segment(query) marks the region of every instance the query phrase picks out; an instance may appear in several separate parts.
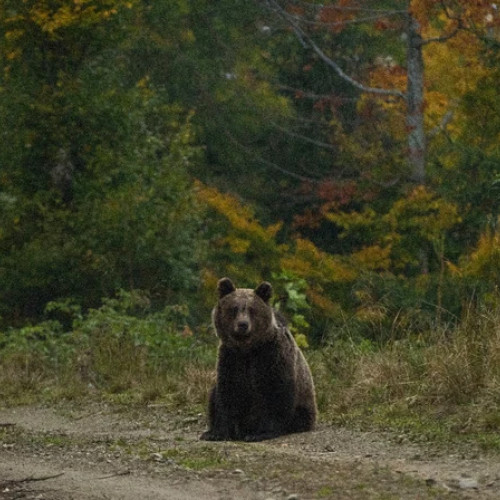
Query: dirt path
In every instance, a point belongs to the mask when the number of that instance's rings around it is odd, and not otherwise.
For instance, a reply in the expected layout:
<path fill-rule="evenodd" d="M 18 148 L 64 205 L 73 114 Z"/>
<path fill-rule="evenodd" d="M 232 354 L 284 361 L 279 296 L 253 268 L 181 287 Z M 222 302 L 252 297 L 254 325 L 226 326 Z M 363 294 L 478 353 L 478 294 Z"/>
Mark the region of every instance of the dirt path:
<path fill-rule="evenodd" d="M 167 407 L 157 406 L 129 409 L 102 405 L 84 407 L 59 406 L 54 408 L 26 407 L 0 410 L 0 499 L 125 499 L 167 499 L 172 500 L 211 499 L 289 499 L 397 499 L 456 498 L 487 499 L 500 498 L 500 457 L 483 455 L 476 450 L 438 449 L 406 442 L 403 438 L 389 434 L 352 432 L 345 429 L 322 425 L 314 432 L 289 436 L 262 443 L 215 443 L 199 442 L 198 437 L 204 426 L 204 416 L 168 412 Z"/>

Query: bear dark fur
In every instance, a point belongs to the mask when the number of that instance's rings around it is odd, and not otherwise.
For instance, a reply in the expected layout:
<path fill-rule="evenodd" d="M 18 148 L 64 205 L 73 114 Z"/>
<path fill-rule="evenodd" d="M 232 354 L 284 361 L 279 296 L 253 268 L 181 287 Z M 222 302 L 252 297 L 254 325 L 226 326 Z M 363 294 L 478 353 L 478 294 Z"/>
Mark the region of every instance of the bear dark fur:
<path fill-rule="evenodd" d="M 272 286 L 267 282 L 263 282 L 254 290 L 236 288 L 228 277 L 218 281 L 219 300 L 212 313 L 212 318 L 220 343 L 218 356 L 216 384 L 210 395 L 208 412 L 209 428 L 200 438 L 206 440 L 234 440 L 257 441 L 273 438 L 283 434 L 311 430 L 314 426 L 317 414 L 313 379 L 308 365 L 281 315 L 277 315 L 269 303 L 272 293 Z"/>

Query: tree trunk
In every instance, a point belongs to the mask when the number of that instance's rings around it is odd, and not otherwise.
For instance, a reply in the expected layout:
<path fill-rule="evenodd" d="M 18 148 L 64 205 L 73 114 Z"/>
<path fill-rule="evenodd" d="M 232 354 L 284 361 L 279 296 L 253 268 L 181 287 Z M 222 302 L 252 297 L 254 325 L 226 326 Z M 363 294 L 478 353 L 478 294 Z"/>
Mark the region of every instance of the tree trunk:
<path fill-rule="evenodd" d="M 424 184 L 426 175 L 425 168 L 425 161 L 426 143 L 424 129 L 424 66 L 422 52 L 423 46 L 419 23 L 413 16 L 409 7 L 408 11 L 407 40 L 407 118 L 408 140 L 408 160 L 411 178 L 415 184 Z"/>

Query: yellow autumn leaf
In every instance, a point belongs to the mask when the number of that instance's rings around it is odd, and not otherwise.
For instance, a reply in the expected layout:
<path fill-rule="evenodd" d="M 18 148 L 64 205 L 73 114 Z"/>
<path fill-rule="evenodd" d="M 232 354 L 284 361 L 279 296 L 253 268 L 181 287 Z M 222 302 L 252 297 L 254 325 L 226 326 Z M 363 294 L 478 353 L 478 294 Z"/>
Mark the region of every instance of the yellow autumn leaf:
<path fill-rule="evenodd" d="M 251 244 L 250 241 L 242 238 L 232 237 L 228 237 L 224 240 L 229 246 L 232 252 L 235 253 L 243 254 L 247 252 Z"/>

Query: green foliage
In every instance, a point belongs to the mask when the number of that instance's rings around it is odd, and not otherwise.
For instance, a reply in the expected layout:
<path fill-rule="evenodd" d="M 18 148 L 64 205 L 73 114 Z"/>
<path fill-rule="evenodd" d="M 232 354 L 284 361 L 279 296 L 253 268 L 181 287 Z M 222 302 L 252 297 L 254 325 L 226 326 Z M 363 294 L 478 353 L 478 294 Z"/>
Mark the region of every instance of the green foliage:
<path fill-rule="evenodd" d="M 188 310 L 186 306 L 168 306 L 159 312 L 150 312 L 151 305 L 149 297 L 138 291 L 128 292 L 121 291 L 117 298 L 104 300 L 100 309 L 91 309 L 82 320 L 75 322 L 73 334 L 83 352 L 88 351 L 97 355 L 86 368 L 91 372 L 99 373 L 105 380 L 107 375 L 104 370 L 116 368 L 112 360 L 115 356 L 124 361 L 128 358 L 121 349 L 129 350 L 132 357 L 131 364 L 144 362 L 154 371 L 179 370 L 196 350 L 192 332 L 187 324 Z"/>
<path fill-rule="evenodd" d="M 4 125 L 3 140 L 7 146 L 0 151 L 2 170 L 0 181 L 0 256 L 2 263 L 0 270 L 0 313 L 8 324 L 40 317 L 47 302 L 69 296 L 85 307 L 97 306 L 101 298 L 120 288 L 155 289 L 157 300 L 178 302 L 181 296 L 196 287 L 203 245 L 199 233 L 201 213 L 192 193 L 192 182 L 186 170 L 197 158 L 198 150 L 194 143 L 190 115 L 179 106 L 161 99 L 163 89 L 154 87 L 143 74 L 136 80 L 130 81 L 126 55 L 134 28 L 131 15 L 137 3 L 110 0 L 98 5 L 65 1 L 52 5 L 37 1 L 2 9 L 0 19 L 3 36 L 0 47 L 3 56 L 0 77 L 0 92 L 11 97 L 1 100 L 0 112 Z"/>
<path fill-rule="evenodd" d="M 2 378 L 10 379 L 10 384 L 3 384 L 2 396 L 14 398 L 17 393 L 31 393 L 35 395 L 45 388 L 49 396 L 54 389 L 60 390 L 66 384 L 68 389 L 61 395 L 68 397 L 96 392 L 102 394 L 129 395 L 133 400 L 162 397 L 172 400 L 182 388 L 183 380 L 188 372 L 199 373 L 200 392 L 190 393 L 197 403 L 205 396 L 211 370 L 215 362 L 215 350 L 213 344 L 202 336 L 194 334 L 187 323 L 188 311 L 186 306 L 168 306 L 157 312 L 151 312 L 151 301 L 148 295 L 141 291 L 121 292 L 114 298 L 105 299 L 101 307 L 82 314 L 79 308 L 65 301 L 49 304 L 46 314 L 72 316 L 72 327 L 67 332 L 57 320 L 44 321 L 35 326 L 8 330 L 0 335 L 0 365 L 2 369 Z"/>
<path fill-rule="evenodd" d="M 58 366 L 70 353 L 71 349 L 68 343 L 68 334 L 63 333 L 60 324 L 56 321 L 45 321 L 33 326 L 24 327 L 17 330 L 13 329 L 9 330 L 1 336 L 1 342 L 2 358 L 19 357 L 19 360 L 23 359 L 26 366 L 31 364 L 35 366 L 39 363 L 42 365 L 46 362 L 50 365 Z"/>
<path fill-rule="evenodd" d="M 282 312 L 290 323 L 289 327 L 299 347 L 304 348 L 308 347 L 307 335 L 310 329 L 310 325 L 306 316 L 310 311 L 311 307 L 307 299 L 307 282 L 303 279 L 298 278 L 289 272 L 284 271 L 279 274 L 272 274 L 273 285 L 275 288 L 274 292 L 276 296 L 274 306 L 277 310 Z"/>
<path fill-rule="evenodd" d="M 340 237 L 348 242 L 352 260 L 363 270 L 399 271 L 403 270 L 409 275 L 414 274 L 422 264 L 422 251 L 432 251 L 438 265 L 443 256 L 448 233 L 460 222 L 457 206 L 422 186 L 410 190 L 404 197 L 396 200 L 388 209 L 386 213 L 378 213 L 368 206 L 362 212 L 337 212 L 327 213 L 326 217 L 341 228 Z"/>
<path fill-rule="evenodd" d="M 208 255 L 208 265 L 205 273 L 204 280 L 211 297 L 218 278 L 223 275 L 230 276 L 241 286 L 253 286 L 265 276 L 278 269 L 280 256 L 285 247 L 276 241 L 276 236 L 281 227 L 281 223 L 265 227 L 258 221 L 252 208 L 243 204 L 233 195 L 222 193 L 215 188 L 198 183 L 197 188 L 198 198 L 208 207 L 211 220 L 209 238 L 211 242 Z"/>
<path fill-rule="evenodd" d="M 429 331 L 436 323 L 457 321 L 471 293 L 492 304 L 498 274 L 496 224 L 498 213 L 498 157 L 495 92 L 498 54 L 491 40 L 481 53 L 480 41 L 458 36 L 456 46 L 440 45 L 439 55 L 426 54 L 426 64 L 433 76 L 446 54 L 455 56 L 467 39 L 473 46 L 464 57 L 475 57 L 479 75 L 468 88 L 458 88 L 446 79 L 429 83 L 429 123 L 434 122 L 451 95 L 463 98 L 456 110 L 459 120 L 431 146 L 427 186 L 408 187 L 398 181 L 405 176 L 401 103 L 363 96 L 323 64 L 294 34 L 254 2 L 161 1 L 150 3 L 117 0 L 49 3 L 39 0 L 21 3 L 7 0 L 0 9 L 0 112 L 4 147 L 0 151 L 0 313 L 5 327 L 35 324 L 49 313 L 67 329 L 75 307 L 97 311 L 102 297 L 109 298 L 118 289 L 148 289 L 154 314 L 169 304 L 189 304 L 190 321 L 206 321 L 216 279 L 226 273 L 246 287 L 264 279 L 274 279 L 281 306 L 295 332 L 320 340 L 349 331 L 370 341 L 400 337 L 410 326 L 417 332 Z M 365 84 L 401 88 L 405 82 L 404 51 L 399 35 L 403 25 L 396 18 L 354 22 L 356 13 L 313 4 L 298 8 L 296 15 L 314 14 L 327 23 L 309 35 L 345 68 Z M 436 9 L 423 5 L 416 10 L 426 35 L 441 27 Z M 393 2 L 378 2 L 380 9 L 393 7 Z M 203 181 L 193 183 L 193 173 Z"/>
<path fill-rule="evenodd" d="M 86 307 L 97 304 L 101 297 L 120 287 L 156 288 L 158 296 L 168 300 L 173 292 L 182 293 L 195 286 L 197 279 L 197 265 L 202 249 L 198 235 L 201 213 L 191 191 L 190 182 L 185 173 L 185 164 L 193 150 L 186 142 L 187 131 L 182 130 L 171 135 L 169 144 L 160 148 L 155 140 L 146 138 L 141 151 L 137 145 L 131 158 L 114 158 L 115 152 L 94 162 L 92 173 L 77 180 L 71 206 L 51 201 L 47 195 L 42 201 L 40 195 L 30 199 L 19 196 L 15 204 L 22 212 L 20 216 L 5 223 L 1 245 L 3 265 L 0 275 L 2 283 L 2 313 L 6 316 L 16 314 L 27 316 L 39 313 L 47 301 L 66 296 L 73 297 Z"/>

